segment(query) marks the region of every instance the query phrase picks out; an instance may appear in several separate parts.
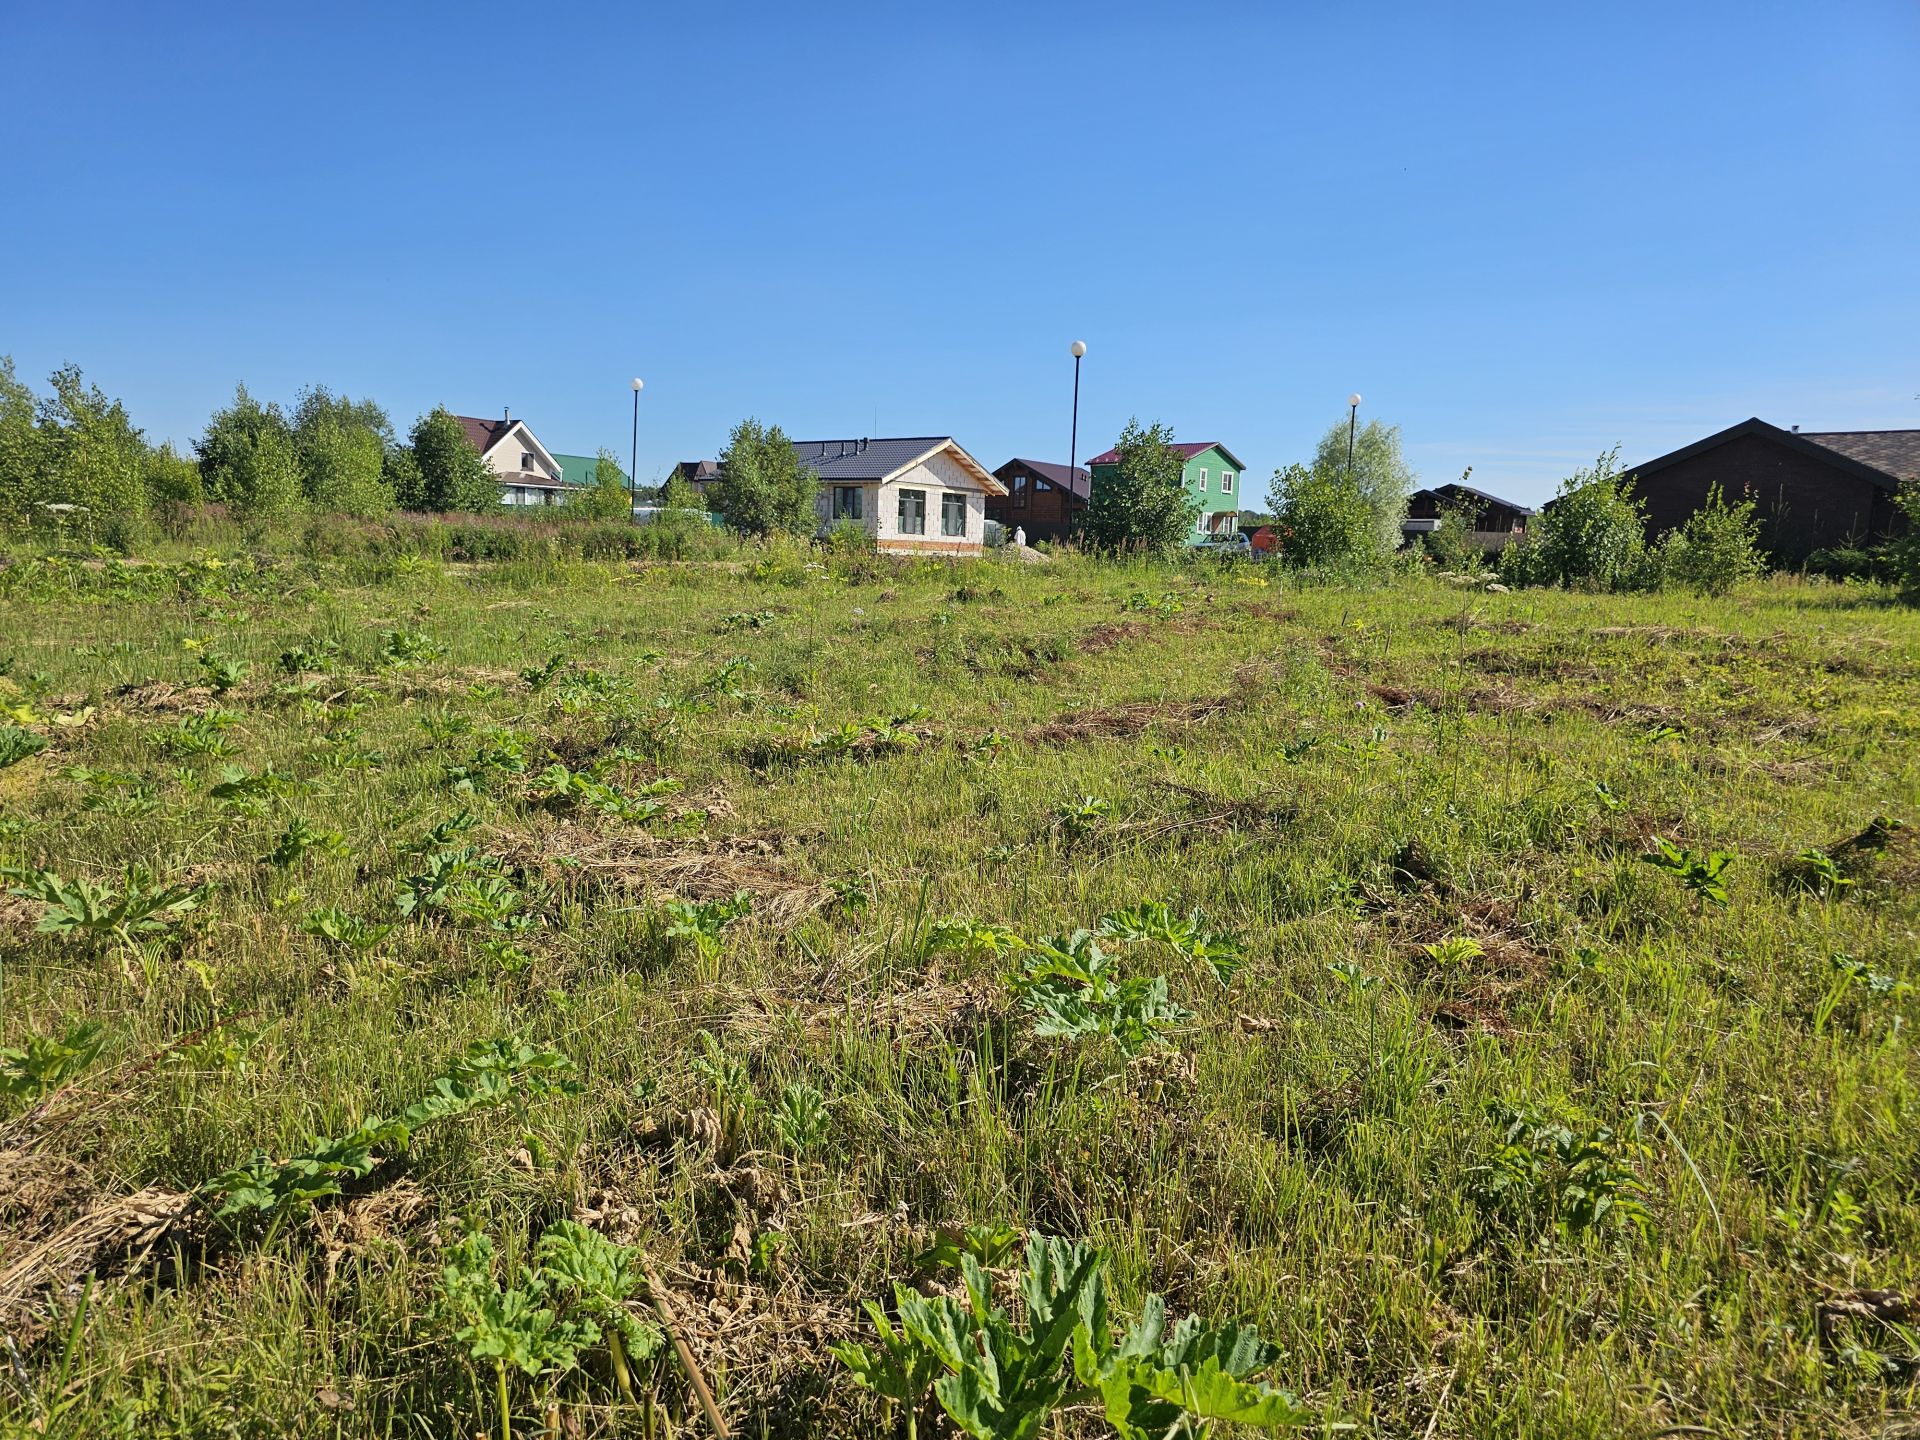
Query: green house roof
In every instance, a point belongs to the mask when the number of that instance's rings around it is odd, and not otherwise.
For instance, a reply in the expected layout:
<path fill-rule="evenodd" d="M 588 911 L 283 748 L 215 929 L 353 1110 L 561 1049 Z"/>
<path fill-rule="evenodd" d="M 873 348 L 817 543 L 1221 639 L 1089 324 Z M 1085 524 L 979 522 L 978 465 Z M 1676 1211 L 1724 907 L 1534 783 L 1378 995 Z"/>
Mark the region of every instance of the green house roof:
<path fill-rule="evenodd" d="M 598 460 L 597 456 L 584 456 L 551 452 L 554 460 L 561 466 L 563 483 L 569 485 L 591 486 L 595 484 Z M 621 474 L 623 486 L 628 480 L 623 468 Z"/>

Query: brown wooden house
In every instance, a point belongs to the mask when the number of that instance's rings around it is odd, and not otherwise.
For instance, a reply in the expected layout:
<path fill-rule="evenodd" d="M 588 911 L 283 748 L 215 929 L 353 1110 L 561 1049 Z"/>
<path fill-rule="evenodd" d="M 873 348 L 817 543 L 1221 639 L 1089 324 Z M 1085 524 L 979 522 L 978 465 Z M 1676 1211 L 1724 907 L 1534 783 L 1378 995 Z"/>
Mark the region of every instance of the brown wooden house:
<path fill-rule="evenodd" d="M 1084 468 L 1015 458 L 1006 462 L 993 473 L 1007 491 L 1005 495 L 987 497 L 986 518 L 1002 523 L 1010 533 L 1017 527 L 1023 529 L 1029 542 L 1042 539 L 1057 541 L 1072 539 L 1079 531 L 1086 509 L 1090 485 L 1089 471 Z"/>
<path fill-rule="evenodd" d="M 1471 516 L 1471 538 L 1484 550 L 1499 550 L 1524 534 L 1532 509 L 1461 483 L 1454 482 L 1415 491 L 1409 498 L 1402 532 L 1409 541 L 1415 541 L 1421 533 L 1430 533 L 1439 527 L 1443 509 L 1459 509 Z"/>
<path fill-rule="evenodd" d="M 1753 418 L 1633 468 L 1633 494 L 1644 502 L 1649 539 L 1684 525 L 1717 486 L 1729 504 L 1752 498 L 1761 524 L 1761 541 L 1777 562 L 1798 563 L 1814 550 L 1880 540 L 1905 528 L 1897 497 L 1901 484 L 1920 482 L 1920 430 L 1800 433 Z"/>

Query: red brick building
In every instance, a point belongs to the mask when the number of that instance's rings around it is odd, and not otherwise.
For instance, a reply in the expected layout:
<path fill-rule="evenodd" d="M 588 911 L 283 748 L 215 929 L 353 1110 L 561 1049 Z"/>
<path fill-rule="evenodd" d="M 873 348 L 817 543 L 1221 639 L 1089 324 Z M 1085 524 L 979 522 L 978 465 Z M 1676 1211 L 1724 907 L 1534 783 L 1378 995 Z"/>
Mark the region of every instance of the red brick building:
<path fill-rule="evenodd" d="M 1003 496 L 988 496 L 985 517 L 1005 525 L 1010 535 L 1016 527 L 1024 529 L 1028 541 L 1071 539 L 1079 530 L 1085 514 L 1090 486 L 1089 471 L 1081 466 L 1070 470 L 1064 465 L 1013 458 L 993 472 L 1008 492 Z"/>
<path fill-rule="evenodd" d="M 1905 519 L 1895 500 L 1902 484 L 1920 482 L 1920 430 L 1800 433 L 1754 418 L 1631 469 L 1634 495 L 1644 502 L 1650 539 L 1684 524 L 1717 485 L 1730 504 L 1749 497 L 1756 502 L 1762 541 L 1777 562 L 1800 562 L 1813 550 L 1877 541 L 1903 528 Z"/>

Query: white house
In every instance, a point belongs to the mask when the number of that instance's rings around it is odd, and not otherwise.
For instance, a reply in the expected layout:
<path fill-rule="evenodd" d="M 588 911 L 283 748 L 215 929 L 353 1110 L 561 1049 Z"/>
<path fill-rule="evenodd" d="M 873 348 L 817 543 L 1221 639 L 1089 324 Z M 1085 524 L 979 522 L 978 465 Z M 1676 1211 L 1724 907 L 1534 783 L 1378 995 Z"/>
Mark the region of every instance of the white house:
<path fill-rule="evenodd" d="M 986 496 L 1007 494 L 1004 485 L 949 436 L 793 442 L 798 459 L 820 476 L 816 510 L 821 533 L 848 521 L 864 528 L 882 551 L 975 556 L 983 549 Z"/>
<path fill-rule="evenodd" d="M 468 439 L 500 480 L 504 505 L 549 505 L 561 503 L 564 491 L 572 487 L 563 478 L 563 466 L 533 434 L 524 421 L 514 421 L 505 412 L 500 420 L 484 420 L 466 416 L 456 416 Z"/>
<path fill-rule="evenodd" d="M 859 524 L 884 551 L 944 555 L 978 555 L 984 546 L 986 497 L 1007 495 L 1006 486 L 949 436 L 792 441 L 797 459 L 819 477 L 816 512 L 820 536 L 843 523 Z M 704 495 L 720 480 L 717 461 L 682 461 L 674 470 Z"/>

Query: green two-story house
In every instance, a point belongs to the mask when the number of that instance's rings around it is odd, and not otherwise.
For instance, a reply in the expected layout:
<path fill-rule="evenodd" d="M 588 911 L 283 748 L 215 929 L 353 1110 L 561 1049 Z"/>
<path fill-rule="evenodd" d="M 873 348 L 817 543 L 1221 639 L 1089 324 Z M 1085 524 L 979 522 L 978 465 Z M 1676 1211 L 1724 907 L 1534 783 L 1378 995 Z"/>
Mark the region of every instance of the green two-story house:
<path fill-rule="evenodd" d="M 1221 442 L 1190 442 L 1171 445 L 1184 459 L 1183 476 L 1188 492 L 1198 498 L 1200 508 L 1187 542 L 1195 545 L 1215 536 L 1231 536 L 1237 528 L 1245 466 Z M 1104 478 L 1114 477 L 1119 459 L 1117 450 L 1111 449 L 1088 462 L 1092 488 L 1097 491 Z"/>

